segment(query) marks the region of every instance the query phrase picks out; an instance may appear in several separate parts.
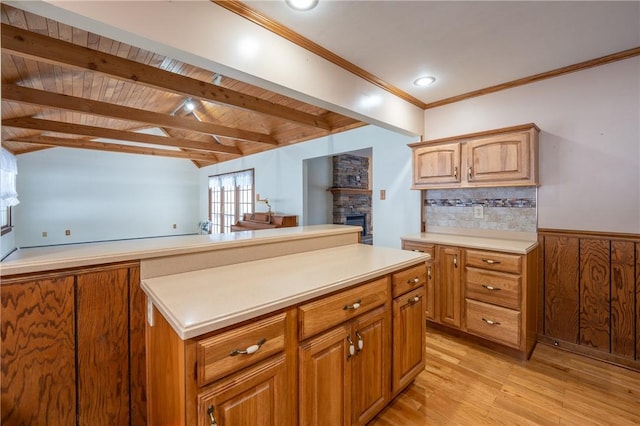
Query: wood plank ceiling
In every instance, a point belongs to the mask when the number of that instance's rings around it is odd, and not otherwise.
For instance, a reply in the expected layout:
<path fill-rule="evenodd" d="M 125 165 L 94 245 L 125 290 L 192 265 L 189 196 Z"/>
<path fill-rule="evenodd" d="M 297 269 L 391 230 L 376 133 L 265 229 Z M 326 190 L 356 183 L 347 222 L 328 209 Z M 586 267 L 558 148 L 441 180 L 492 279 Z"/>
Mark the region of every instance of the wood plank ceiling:
<path fill-rule="evenodd" d="M 362 126 L 366 123 L 247 84 L 167 57 L 116 41 L 2 4 L 1 8 L 2 90 L 2 146 L 17 155 L 41 149 L 66 147 L 174 157 L 188 159 L 200 167 L 340 132 Z M 160 129 L 164 135 L 140 133 L 135 131 L 152 128 Z M 191 113 L 184 108 L 187 99 L 194 100 L 195 110 Z"/>

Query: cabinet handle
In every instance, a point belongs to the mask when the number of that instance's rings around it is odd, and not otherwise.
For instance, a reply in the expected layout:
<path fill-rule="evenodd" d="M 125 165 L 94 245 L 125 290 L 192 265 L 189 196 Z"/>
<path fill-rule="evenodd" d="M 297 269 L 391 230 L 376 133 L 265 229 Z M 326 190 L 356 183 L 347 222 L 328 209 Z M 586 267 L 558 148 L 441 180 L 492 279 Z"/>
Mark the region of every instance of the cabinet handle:
<path fill-rule="evenodd" d="M 472 168 L 471 165 L 468 169 L 468 180 L 472 180 L 473 176 Z"/>
<path fill-rule="evenodd" d="M 257 342 L 257 344 L 250 346 L 246 349 L 245 350 L 235 349 L 234 350 L 230 352 L 230 356 L 235 356 L 241 354 L 252 354 L 258 351 L 265 342 L 266 344 L 266 338 L 262 338 L 261 340 Z"/>
<path fill-rule="evenodd" d="M 414 279 L 409 279 L 407 280 L 407 284 L 416 284 L 420 282 L 420 279 L 417 277 L 412 278 Z"/>
<path fill-rule="evenodd" d="M 482 321 L 489 325 L 500 325 L 500 322 L 490 320 L 483 318 L 482 317 Z"/>
<path fill-rule="evenodd" d="M 408 304 L 414 304 L 420 301 L 421 297 L 417 295 L 413 297 L 410 297 L 407 301 Z"/>
<path fill-rule="evenodd" d="M 213 405 L 209 405 L 209 406 L 207 410 L 208 417 L 209 415 L 210 426 L 218 426 L 214 416 L 214 409 Z"/>
<path fill-rule="evenodd" d="M 457 268 L 458 267 L 457 256 L 458 255 L 454 255 L 453 258 L 453 263 L 455 268 Z"/>
<path fill-rule="evenodd" d="M 486 263 L 491 265 L 495 264 L 499 264 L 502 262 L 490 259 L 482 259 L 482 261 Z"/>
<path fill-rule="evenodd" d="M 343 306 L 343 310 L 354 310 L 358 309 L 361 305 L 361 299 L 358 299 L 356 302 L 351 305 L 345 305 Z"/>
<path fill-rule="evenodd" d="M 424 250 L 418 249 L 412 249 L 413 252 L 417 252 L 424 253 Z"/>
<path fill-rule="evenodd" d="M 432 277 L 432 268 L 430 267 L 428 267 L 428 279 L 430 280 Z"/>
<path fill-rule="evenodd" d="M 359 332 L 357 330 L 355 333 L 356 338 L 357 336 L 358 342 L 356 352 L 357 353 L 359 353 L 363 348 L 364 344 L 363 339 Z"/>
<path fill-rule="evenodd" d="M 500 288 L 494 287 L 490 285 L 482 284 L 483 285 L 481 286 L 490 291 L 498 291 L 502 289 Z"/>
<path fill-rule="evenodd" d="M 347 360 L 348 360 L 353 356 L 355 355 L 355 347 L 350 335 L 347 335 L 346 339 L 349 345 L 349 352 L 347 356 Z"/>
<path fill-rule="evenodd" d="M 458 176 L 458 167 L 456 167 L 458 166 L 454 167 L 454 178 L 456 178 L 457 180 Z"/>

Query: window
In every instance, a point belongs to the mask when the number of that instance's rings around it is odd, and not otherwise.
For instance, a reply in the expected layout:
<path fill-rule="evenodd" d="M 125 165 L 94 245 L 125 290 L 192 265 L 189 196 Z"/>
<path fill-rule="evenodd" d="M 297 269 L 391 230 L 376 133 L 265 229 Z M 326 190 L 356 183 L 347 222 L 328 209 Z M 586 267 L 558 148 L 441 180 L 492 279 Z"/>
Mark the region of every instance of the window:
<path fill-rule="evenodd" d="M 211 233 L 225 233 L 231 231 L 231 226 L 241 219 L 244 213 L 252 213 L 254 209 L 254 170 L 252 169 L 232 173 L 217 175 L 209 177 L 209 197 L 210 203 L 209 216 L 212 223 Z"/>
<path fill-rule="evenodd" d="M 3 148 L 1 151 L 0 164 L 1 175 L 0 178 L 0 219 L 2 234 L 9 232 L 12 226 L 11 215 L 11 207 L 19 203 L 16 190 L 17 162 L 15 157 Z"/>

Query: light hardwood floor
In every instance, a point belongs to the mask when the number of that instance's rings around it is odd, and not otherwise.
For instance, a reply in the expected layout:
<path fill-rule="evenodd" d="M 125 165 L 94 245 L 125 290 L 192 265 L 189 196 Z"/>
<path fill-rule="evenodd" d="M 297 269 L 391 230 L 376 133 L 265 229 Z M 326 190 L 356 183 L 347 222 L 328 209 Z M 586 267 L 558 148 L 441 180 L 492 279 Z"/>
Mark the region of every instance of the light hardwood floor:
<path fill-rule="evenodd" d="M 600 425 L 640 425 L 640 373 L 574 354 L 539 343 L 529 361 L 520 361 L 501 355 L 468 342 L 434 330 L 427 330 L 426 368 L 410 386 L 389 406 L 372 421 L 368 426 L 455 425 Z"/>

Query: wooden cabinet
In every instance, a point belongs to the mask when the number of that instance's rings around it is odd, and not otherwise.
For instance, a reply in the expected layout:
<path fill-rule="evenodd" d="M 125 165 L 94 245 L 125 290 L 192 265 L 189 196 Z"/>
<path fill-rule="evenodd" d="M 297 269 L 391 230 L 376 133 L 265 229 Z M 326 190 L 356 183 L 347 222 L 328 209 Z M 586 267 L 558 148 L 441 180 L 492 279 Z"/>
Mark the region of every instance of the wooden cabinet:
<path fill-rule="evenodd" d="M 498 186 L 534 186 L 538 184 L 538 137 L 539 129 L 533 124 L 518 126 L 442 139 L 409 144 L 413 151 L 413 189 L 456 188 Z"/>
<path fill-rule="evenodd" d="M 349 425 L 364 425 L 389 402 L 390 390 L 390 316 L 387 305 L 389 298 L 389 281 L 386 277 L 298 307 L 301 339 L 313 336 L 300 344 L 300 424 L 311 425 L 334 424 Z M 314 335 L 338 323 L 338 328 Z"/>
<path fill-rule="evenodd" d="M 555 230 L 544 230 L 539 234 L 543 252 L 544 300 L 540 331 L 541 341 L 604 360 L 640 370 L 640 277 L 640 236 L 635 235 Z"/>
<path fill-rule="evenodd" d="M 411 382 L 424 369 L 425 361 L 426 305 L 425 292 L 431 263 L 426 263 L 392 274 L 392 293 L 393 297 L 392 310 L 392 334 L 393 338 L 392 351 L 392 396 L 396 395 Z"/>
<path fill-rule="evenodd" d="M 422 262 L 366 282 L 307 301 L 302 301 L 277 312 L 190 339 L 182 340 L 154 306 L 153 311 L 153 325 L 147 324 L 149 379 L 149 425 L 211 425 L 212 416 L 218 426 L 243 424 L 278 425 L 365 425 L 389 403 L 392 396 L 411 383 L 424 367 L 426 265 Z"/>
<path fill-rule="evenodd" d="M 56 273 L 31 274 L 20 277 L 5 277 L 0 288 L 2 311 L 2 423 L 11 424 L 123 424 L 146 425 L 146 374 L 144 346 L 144 304 L 139 285 L 139 268 L 137 263 L 109 265 Z"/>
<path fill-rule="evenodd" d="M 481 341 L 497 343 L 497 348 L 524 357 L 529 357 L 536 341 L 538 286 L 538 247 L 526 254 L 517 254 L 504 252 L 480 250 L 437 244 L 433 249 L 435 253 L 433 263 L 436 268 L 431 279 L 427 274 L 427 320 L 480 337 Z M 402 248 L 414 250 L 421 248 L 432 250 L 433 244 L 404 240 Z M 429 281 L 433 279 L 433 305 L 429 302 L 430 296 Z"/>

